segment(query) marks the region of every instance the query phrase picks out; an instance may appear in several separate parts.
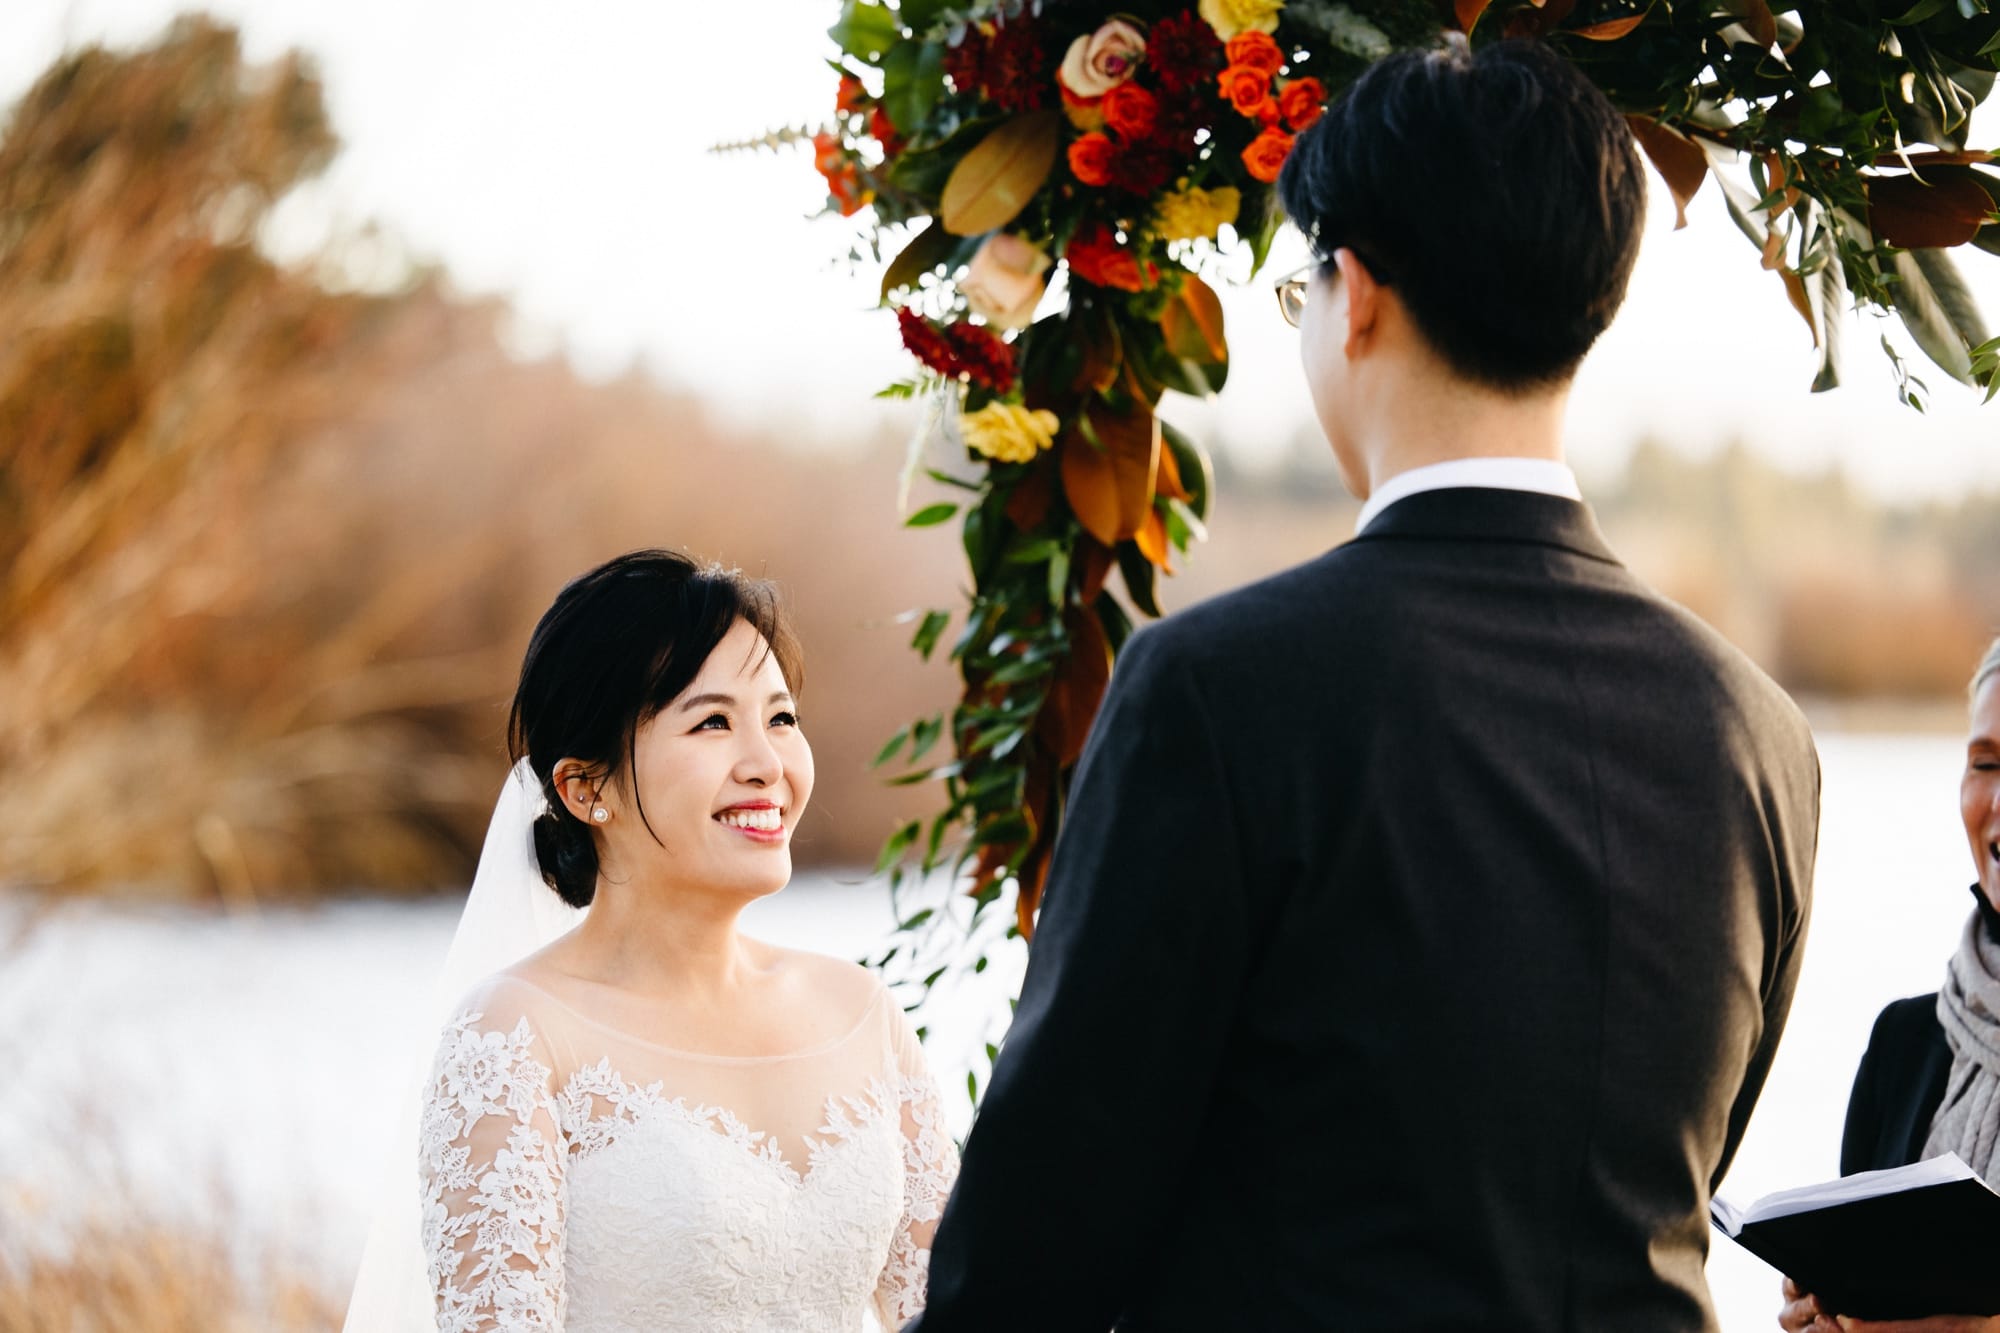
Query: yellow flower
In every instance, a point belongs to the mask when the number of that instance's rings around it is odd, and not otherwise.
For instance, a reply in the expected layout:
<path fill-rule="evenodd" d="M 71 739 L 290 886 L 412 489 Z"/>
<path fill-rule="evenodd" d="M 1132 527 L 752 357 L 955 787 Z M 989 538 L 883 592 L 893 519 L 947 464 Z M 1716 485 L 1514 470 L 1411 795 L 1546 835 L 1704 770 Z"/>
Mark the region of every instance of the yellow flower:
<path fill-rule="evenodd" d="M 964 441 L 973 451 L 997 462 L 1022 463 L 1033 460 L 1040 451 L 1051 446 L 1060 421 L 1054 413 L 1046 410 L 1030 410 L 1018 403 L 994 402 L 974 413 L 961 415 L 959 424 Z"/>
<path fill-rule="evenodd" d="M 1159 203 L 1156 218 L 1156 234 L 1164 240 L 1214 239 L 1221 224 L 1234 224 L 1240 211 L 1240 193 L 1235 187 L 1223 187 L 1212 190 L 1188 187 L 1163 196 Z"/>
<path fill-rule="evenodd" d="M 1268 33 L 1274 32 L 1278 24 L 1277 14 L 1284 8 L 1284 0 L 1199 0 L 1199 12 L 1224 42 L 1247 29 Z"/>

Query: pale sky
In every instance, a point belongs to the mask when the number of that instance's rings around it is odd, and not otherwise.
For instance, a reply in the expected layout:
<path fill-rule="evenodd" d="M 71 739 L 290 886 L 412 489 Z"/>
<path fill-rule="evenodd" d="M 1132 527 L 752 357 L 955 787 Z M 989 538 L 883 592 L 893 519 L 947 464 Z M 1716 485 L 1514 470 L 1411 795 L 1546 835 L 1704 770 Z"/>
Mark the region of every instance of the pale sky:
<path fill-rule="evenodd" d="M 854 225 L 832 218 L 806 222 L 824 196 L 806 151 L 710 156 L 710 143 L 823 119 L 833 96 L 824 29 L 837 13 L 836 0 L 766 0 L 753 9 L 665 0 L 213 0 L 206 8 L 241 25 L 254 60 L 300 45 L 318 57 L 344 152 L 325 179 L 285 207 L 275 245 L 289 252 L 374 221 L 418 256 L 442 261 L 463 291 L 505 296 L 518 313 L 517 345 L 526 350 L 564 349 L 590 374 L 642 365 L 668 385 L 700 391 L 729 419 L 838 442 L 890 412 L 870 395 L 910 370 L 889 315 L 872 309 L 879 269 L 848 273 L 844 260 Z M 1739 437 L 1791 467 L 1838 460 L 1885 495 L 1912 496 L 2000 486 L 2000 402 L 1989 409 L 1900 341 L 1934 396 L 1928 417 L 1899 405 L 1873 317 L 1848 322 L 1847 388 L 1811 396 L 1814 356 L 1805 327 L 1727 216 L 1711 181 L 1679 233 L 1657 184 L 1648 236 L 1627 306 L 1579 378 L 1571 420 L 1570 454 L 1587 476 L 1607 470 L 1644 433 L 1699 451 Z M 1294 342 L 1262 279 L 1224 294 L 1233 358 L 1230 388 L 1211 404 L 1169 397 L 1167 416 L 1255 465 L 1312 428 Z M 0 8 L 0 101 L 11 102 L 65 45 L 105 39 L 124 45 L 150 37 L 180 8 L 168 0 L 7 0 Z M 1961 254 L 1983 307 L 2000 318 L 2000 258 L 1967 248 Z M 1299 263 L 1304 245 L 1293 232 L 1275 250 L 1267 277 Z"/>

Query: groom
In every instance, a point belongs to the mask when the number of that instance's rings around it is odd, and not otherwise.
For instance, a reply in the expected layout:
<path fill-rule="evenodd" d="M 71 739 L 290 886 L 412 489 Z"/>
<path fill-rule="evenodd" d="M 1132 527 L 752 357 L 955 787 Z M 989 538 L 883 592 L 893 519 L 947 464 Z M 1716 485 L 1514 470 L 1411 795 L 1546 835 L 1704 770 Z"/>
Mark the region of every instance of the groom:
<path fill-rule="evenodd" d="M 1645 187 L 1624 121 L 1568 64 L 1534 45 L 1385 59 L 1296 143 L 1279 188 L 1320 262 L 1302 291 L 1301 351 L 1315 406 L 1349 488 L 1367 500 L 1356 539 L 1307 565 L 1177 615 L 1134 640 L 1119 667 L 1076 781 L 1018 1011 L 935 1242 L 922 1333 L 1234 1331 L 1692 1333 L 1717 1327 L 1703 1277 L 1709 1196 L 1739 1142 L 1782 1030 L 1801 958 L 1816 837 L 1819 771 L 1806 723 L 1785 695 L 1721 637 L 1641 584 L 1609 551 L 1561 456 L 1562 412 L 1573 371 L 1620 303 L 1639 242 Z"/>

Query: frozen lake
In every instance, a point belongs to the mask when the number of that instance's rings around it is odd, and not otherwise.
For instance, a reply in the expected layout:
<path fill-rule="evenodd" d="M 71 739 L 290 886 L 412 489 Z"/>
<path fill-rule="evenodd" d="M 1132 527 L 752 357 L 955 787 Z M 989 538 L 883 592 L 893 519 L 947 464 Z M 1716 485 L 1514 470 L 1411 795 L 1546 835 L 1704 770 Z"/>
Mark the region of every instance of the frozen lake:
<path fill-rule="evenodd" d="M 396 1097 L 415 1060 L 406 1015 L 424 1010 L 458 913 L 456 902 L 359 902 L 233 917 L 174 910 L 63 906 L 7 947 L 27 923 L 20 902 L 0 898 L 0 1121 L 0 1256 L 81 1209 L 145 1210 L 226 1228 L 246 1246 L 277 1245 L 342 1291 L 362 1244 L 379 1167 L 391 1145 Z M 1873 1016 L 1886 1000 L 1935 988 L 1966 912 L 1971 871 L 1956 806 L 1963 746 L 1953 737 L 1822 735 L 1825 798 L 1815 914 L 1801 987 L 1780 1057 L 1724 1192 L 1737 1200 L 1835 1175 L 1844 1100 Z M 747 928 L 766 938 L 854 958 L 874 947 L 893 923 L 881 888 L 810 877 L 752 909 Z M 933 1060 L 963 1129 L 970 1107 L 962 1090 L 972 1054 L 1000 1032 L 1011 959 L 931 1012 Z M 1719 1237 L 1709 1270 L 1727 1331 L 1774 1329 L 1776 1275 Z"/>

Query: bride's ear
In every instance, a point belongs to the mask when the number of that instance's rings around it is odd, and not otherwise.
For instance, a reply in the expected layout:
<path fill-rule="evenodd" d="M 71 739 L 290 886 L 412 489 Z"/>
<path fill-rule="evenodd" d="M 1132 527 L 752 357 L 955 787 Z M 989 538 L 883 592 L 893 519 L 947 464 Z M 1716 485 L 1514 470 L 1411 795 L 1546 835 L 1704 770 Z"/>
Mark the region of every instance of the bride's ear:
<path fill-rule="evenodd" d="M 593 822 L 593 811 L 601 805 L 601 780 L 593 776 L 590 767 L 579 760 L 565 758 L 557 762 L 552 771 L 552 785 L 564 805 L 573 817 L 587 824 Z"/>

